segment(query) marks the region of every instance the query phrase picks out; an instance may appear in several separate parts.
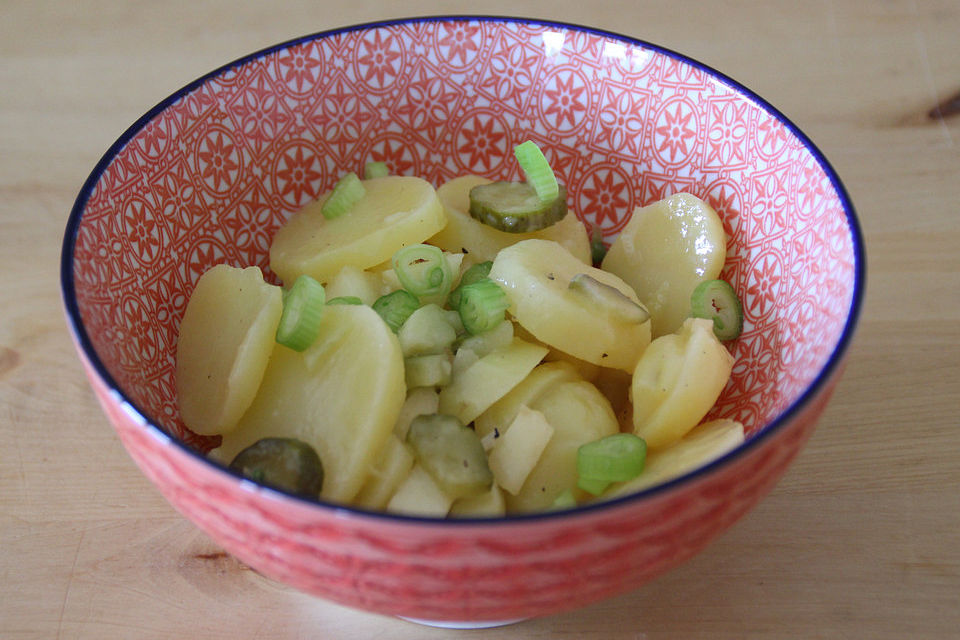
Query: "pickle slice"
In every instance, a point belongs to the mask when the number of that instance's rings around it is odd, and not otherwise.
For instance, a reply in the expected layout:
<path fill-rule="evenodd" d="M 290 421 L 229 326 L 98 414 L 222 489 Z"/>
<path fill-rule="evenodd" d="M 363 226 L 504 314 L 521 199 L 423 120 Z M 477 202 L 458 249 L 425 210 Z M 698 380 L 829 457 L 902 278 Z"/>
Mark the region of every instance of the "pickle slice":
<path fill-rule="evenodd" d="M 293 438 L 264 438 L 243 450 L 232 461 L 229 468 L 240 473 L 245 477 L 255 482 L 308 497 L 317 498 L 321 490 L 324 476 L 323 466 L 317 453 L 309 444 Z"/>
<path fill-rule="evenodd" d="M 615 287 L 601 282 L 586 273 L 580 273 L 573 276 L 568 286 L 570 290 L 576 291 L 587 297 L 598 307 L 612 314 L 622 321 L 641 324 L 650 319 L 650 315 L 646 308 L 631 299 Z"/>
<path fill-rule="evenodd" d="M 444 491 L 448 495 L 454 499 L 477 496 L 490 488 L 493 478 L 483 446 L 474 430 L 463 425 L 456 417 L 443 414 L 418 415 L 410 425 L 407 440 L 412 447 L 418 461 Z"/>
<path fill-rule="evenodd" d="M 563 185 L 559 185 L 559 195 L 554 199 L 543 202 L 530 184 L 522 182 L 506 182 L 502 181 L 474 186 L 470 191 L 470 215 L 481 222 L 499 230 L 512 233 L 522 233 L 540 230 L 550 226 L 564 218 L 567 212 L 567 191 Z"/>

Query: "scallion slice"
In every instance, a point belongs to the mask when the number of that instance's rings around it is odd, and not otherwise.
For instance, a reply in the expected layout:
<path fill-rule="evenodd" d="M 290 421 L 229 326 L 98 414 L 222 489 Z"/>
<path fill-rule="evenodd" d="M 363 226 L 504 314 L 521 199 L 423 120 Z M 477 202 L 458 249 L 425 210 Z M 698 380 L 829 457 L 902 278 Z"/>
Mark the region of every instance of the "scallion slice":
<path fill-rule="evenodd" d="M 419 300 L 411 292 L 401 289 L 380 297 L 373 303 L 372 307 L 383 319 L 392 330 L 396 333 L 404 323 L 420 305 Z"/>
<path fill-rule="evenodd" d="M 540 148 L 532 140 L 527 140 L 514 148 L 514 154 L 526 178 L 527 183 L 534 188 L 541 202 L 550 202 L 556 200 L 559 194 L 559 186 L 553 171 Z"/>
<path fill-rule="evenodd" d="M 363 301 L 359 297 L 353 296 L 339 296 L 330 299 L 325 303 L 328 305 L 363 305 Z"/>
<path fill-rule="evenodd" d="M 392 259 L 392 267 L 403 288 L 425 302 L 442 302 L 451 289 L 453 277 L 453 272 L 441 249 L 435 246 L 424 244 L 417 244 L 402 248 L 395 253 Z"/>
<path fill-rule="evenodd" d="M 478 281 L 465 286 L 461 289 L 458 310 L 465 329 L 469 334 L 474 335 L 488 331 L 499 325 L 505 318 L 505 312 L 509 305 L 506 295 L 496 282 L 488 278 L 484 278 Z"/>
<path fill-rule="evenodd" d="M 466 286 L 488 277 L 493 265 L 492 261 L 481 262 L 470 267 L 463 273 L 457 286 L 449 295 L 447 301 L 449 307 L 456 310 L 459 306 L 461 289 Z"/>
<path fill-rule="evenodd" d="M 696 287 L 691 295 L 691 312 L 694 317 L 712 320 L 714 332 L 718 339 L 722 341 L 733 340 L 740 335 L 743 325 L 743 317 L 742 306 L 733 287 L 724 280 L 716 279 L 702 282 Z"/>
<path fill-rule="evenodd" d="M 322 285 L 312 277 L 305 274 L 298 277 L 291 288 L 284 292 L 282 314 L 276 333 L 276 342 L 290 348 L 302 352 L 314 342 L 319 334 L 325 301 L 325 291 Z"/>
<path fill-rule="evenodd" d="M 581 479 L 605 482 L 621 482 L 631 480 L 640 474 L 644 468 L 647 448 L 643 439 L 631 433 L 617 433 L 583 445 L 578 448 L 577 463 L 578 474 Z"/>
<path fill-rule="evenodd" d="M 364 169 L 364 179 L 370 179 L 382 177 L 389 175 L 389 169 L 386 163 L 382 161 L 370 161 L 365 164 Z"/>
<path fill-rule="evenodd" d="M 337 218 L 347 213 L 358 201 L 364 197 L 366 190 L 358 176 L 351 171 L 340 178 L 321 208 L 322 215 L 328 219 Z"/>

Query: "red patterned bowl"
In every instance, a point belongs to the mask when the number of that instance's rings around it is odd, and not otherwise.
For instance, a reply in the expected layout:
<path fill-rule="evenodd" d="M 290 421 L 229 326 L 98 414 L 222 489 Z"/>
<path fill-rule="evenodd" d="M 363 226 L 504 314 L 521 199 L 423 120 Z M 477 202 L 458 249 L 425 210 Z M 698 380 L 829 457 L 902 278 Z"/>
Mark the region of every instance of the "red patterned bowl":
<path fill-rule="evenodd" d="M 766 495 L 808 438 L 838 379 L 863 297 L 864 250 L 854 210 L 836 174 L 813 144 L 774 108 L 734 81 L 681 55 L 619 35 L 563 24 L 495 18 L 429 18 L 360 26 L 310 36 L 253 54 L 195 81 L 148 112 L 111 147 L 83 187 L 67 225 L 62 258 L 62 286 L 69 325 L 93 388 L 131 456 L 171 503 L 231 553 L 267 576 L 339 603 L 386 614 L 476 625 L 567 610 L 631 589 L 695 554 Z M 328 188 L 342 171 L 360 168 L 367 159 L 385 160 L 393 172 L 421 176 L 437 184 L 464 173 L 516 178 L 510 148 L 528 137 L 545 146 L 570 194 L 575 213 L 614 238 L 634 208 L 684 189 L 709 201 L 723 218 L 730 241 L 725 273 L 744 301 L 745 331 L 733 345 L 736 367 L 715 413 L 741 420 L 750 433 L 745 445 L 702 469 L 637 495 L 568 512 L 466 522 L 399 517 L 306 500 L 252 485 L 203 457 L 214 441 L 186 431 L 179 418 L 173 377 L 177 326 L 199 274 L 218 262 L 266 267 L 270 237 L 290 213 Z"/>

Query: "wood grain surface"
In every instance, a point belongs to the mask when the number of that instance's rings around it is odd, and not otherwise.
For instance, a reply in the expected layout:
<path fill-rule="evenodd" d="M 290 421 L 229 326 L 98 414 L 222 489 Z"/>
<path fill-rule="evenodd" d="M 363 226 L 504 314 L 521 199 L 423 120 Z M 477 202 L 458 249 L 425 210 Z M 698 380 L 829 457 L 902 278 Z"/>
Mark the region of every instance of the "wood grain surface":
<path fill-rule="evenodd" d="M 955 104 L 960 86 L 960 4 L 955 0 L 816 0 L 809 2 L 590 1 L 385 2 L 238 2 L 196 0 L 183 3 L 3 0 L 0 6 L 0 460 L 0 638 L 11 640 L 67 638 L 258 638 L 575 638 L 579 640 L 689 638 L 960 638 L 960 115 Z M 460 632 L 431 629 L 322 602 L 267 580 L 234 561 L 170 507 L 130 461 L 90 392 L 64 323 L 58 284 L 60 242 L 70 207 L 84 179 L 113 140 L 143 112 L 193 78 L 255 49 L 307 33 L 369 20 L 440 13 L 477 13 L 548 17 L 616 31 L 687 53 L 748 85 L 788 115 L 820 146 L 846 183 L 860 214 L 867 242 L 869 275 L 866 306 L 844 378 L 808 447 L 768 499 L 690 563 L 637 591 L 574 612 L 493 630 Z"/>

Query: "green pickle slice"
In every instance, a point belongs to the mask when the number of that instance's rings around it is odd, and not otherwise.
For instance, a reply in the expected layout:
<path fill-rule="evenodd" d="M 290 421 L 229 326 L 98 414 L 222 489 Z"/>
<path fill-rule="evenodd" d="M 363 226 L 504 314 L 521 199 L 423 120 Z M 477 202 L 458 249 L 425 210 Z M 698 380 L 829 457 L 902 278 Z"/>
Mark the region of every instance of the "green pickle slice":
<path fill-rule="evenodd" d="M 444 492 L 454 499 L 479 495 L 490 488 L 493 478 L 482 443 L 474 430 L 462 424 L 456 417 L 443 414 L 424 414 L 416 417 L 411 424 L 407 436 L 407 441 L 412 447 L 418 461 L 434 479 Z"/>
<path fill-rule="evenodd" d="M 309 444 L 293 438 L 278 438 L 274 437 L 259 440 L 239 453 L 229 465 L 230 469 L 257 483 L 284 490 L 307 497 L 317 498 L 321 491 L 324 475 L 322 463 L 317 453 Z"/>
<path fill-rule="evenodd" d="M 543 202 L 530 184 L 522 182 L 506 182 L 502 181 L 476 186 L 470 192 L 470 215 L 481 222 L 502 231 L 513 233 L 522 233 L 536 231 L 550 226 L 564 218 L 567 212 L 567 192 L 564 186 L 560 185 L 557 197 Z"/>

